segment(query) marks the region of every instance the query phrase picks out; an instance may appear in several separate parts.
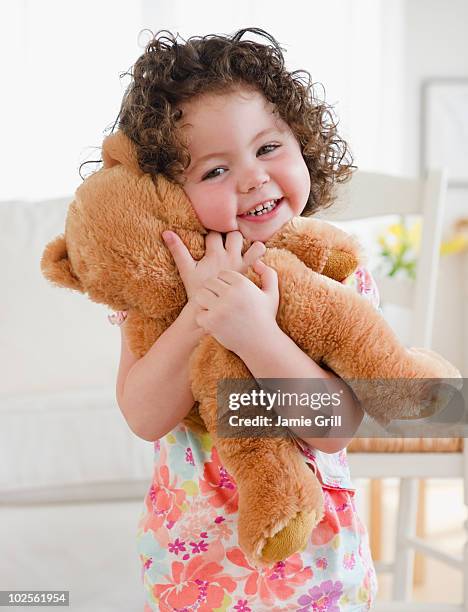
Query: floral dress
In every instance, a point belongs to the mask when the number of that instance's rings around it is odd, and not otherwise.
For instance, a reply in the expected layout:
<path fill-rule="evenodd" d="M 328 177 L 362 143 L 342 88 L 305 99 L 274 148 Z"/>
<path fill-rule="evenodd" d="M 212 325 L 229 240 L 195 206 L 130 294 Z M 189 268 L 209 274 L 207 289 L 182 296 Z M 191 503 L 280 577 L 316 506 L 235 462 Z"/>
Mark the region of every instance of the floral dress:
<path fill-rule="evenodd" d="M 146 599 L 144 612 L 156 610 L 186 612 L 230 611 L 235 612 L 290 611 L 305 612 L 359 612 L 370 609 L 377 590 L 376 576 L 370 554 L 367 533 L 357 514 L 345 450 L 331 455 L 313 449 L 298 439 L 298 445 L 304 459 L 318 476 L 322 484 L 324 499 L 324 517 L 313 530 L 305 549 L 270 567 L 259 570 L 250 566 L 237 542 L 238 493 L 235 483 L 220 461 L 217 450 L 208 434 L 199 434 L 180 423 L 173 431 L 154 443 L 154 474 L 143 505 L 138 525 L 137 544 Z M 344 282 L 377 305 L 378 295 L 370 273 L 362 268 Z"/>

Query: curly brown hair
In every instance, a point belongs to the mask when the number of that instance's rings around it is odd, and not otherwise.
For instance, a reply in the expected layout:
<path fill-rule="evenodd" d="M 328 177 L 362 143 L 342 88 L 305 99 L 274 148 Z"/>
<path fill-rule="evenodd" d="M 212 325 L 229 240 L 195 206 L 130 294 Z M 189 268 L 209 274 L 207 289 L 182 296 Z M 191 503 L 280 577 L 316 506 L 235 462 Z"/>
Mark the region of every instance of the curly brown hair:
<path fill-rule="evenodd" d="M 244 28 L 230 36 L 208 35 L 184 40 L 163 29 L 151 37 L 143 53 L 128 73 L 132 79 L 125 93 L 116 124 L 135 144 L 140 169 L 153 175 L 161 173 L 175 183 L 190 163 L 190 155 L 177 127 L 182 116 L 181 103 L 202 94 L 219 93 L 246 86 L 258 91 L 275 106 L 275 110 L 288 125 L 297 138 L 311 178 L 311 191 L 302 215 L 306 216 L 331 204 L 334 198 L 334 185 L 349 178 L 354 168 L 348 144 L 338 135 L 333 109 L 316 95 L 310 74 L 304 70 L 289 72 L 285 67 L 282 49 L 273 36 L 258 28 Z M 245 33 L 266 38 L 267 44 L 243 39 Z"/>

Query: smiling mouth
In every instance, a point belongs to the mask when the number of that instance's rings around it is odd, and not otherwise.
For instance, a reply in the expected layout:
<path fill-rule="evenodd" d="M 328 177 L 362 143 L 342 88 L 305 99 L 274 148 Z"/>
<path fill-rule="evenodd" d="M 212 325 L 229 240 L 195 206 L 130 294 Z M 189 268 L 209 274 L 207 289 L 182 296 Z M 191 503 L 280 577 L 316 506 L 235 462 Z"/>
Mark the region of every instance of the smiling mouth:
<path fill-rule="evenodd" d="M 262 204 L 256 207 L 250 211 L 238 216 L 242 218 L 257 217 L 262 216 L 269 213 L 275 209 L 282 200 L 282 196 L 281 198 L 273 199 Z"/>

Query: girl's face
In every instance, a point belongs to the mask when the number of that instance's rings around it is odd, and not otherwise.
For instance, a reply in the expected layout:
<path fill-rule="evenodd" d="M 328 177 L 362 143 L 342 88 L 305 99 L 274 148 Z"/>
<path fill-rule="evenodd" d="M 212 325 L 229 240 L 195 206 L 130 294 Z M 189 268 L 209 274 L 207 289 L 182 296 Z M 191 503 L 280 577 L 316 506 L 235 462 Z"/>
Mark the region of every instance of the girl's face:
<path fill-rule="evenodd" d="M 205 228 L 223 233 L 239 230 L 246 239 L 266 241 L 289 220 L 303 211 L 310 193 L 310 177 L 297 140 L 288 125 L 273 112 L 274 108 L 259 92 L 245 89 L 223 94 L 204 94 L 182 105 L 183 116 L 181 128 L 187 141 L 191 162 L 184 174 L 185 181 L 183 187 L 200 221 Z M 262 206 L 264 212 L 260 214 L 247 214 Z"/>

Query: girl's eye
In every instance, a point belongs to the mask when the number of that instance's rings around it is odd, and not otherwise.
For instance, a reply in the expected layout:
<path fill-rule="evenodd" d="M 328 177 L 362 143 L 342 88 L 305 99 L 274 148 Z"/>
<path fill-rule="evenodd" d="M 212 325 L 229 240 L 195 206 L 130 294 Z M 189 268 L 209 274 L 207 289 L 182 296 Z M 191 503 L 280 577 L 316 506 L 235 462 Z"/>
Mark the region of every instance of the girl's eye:
<path fill-rule="evenodd" d="M 202 180 L 204 180 L 214 178 L 221 175 L 220 171 L 223 173 L 227 170 L 223 168 L 215 168 L 203 176 Z"/>
<path fill-rule="evenodd" d="M 259 155 L 263 155 L 271 152 L 280 147 L 282 145 L 276 144 L 266 144 L 268 145 L 264 145 L 258 150 L 257 154 Z"/>

